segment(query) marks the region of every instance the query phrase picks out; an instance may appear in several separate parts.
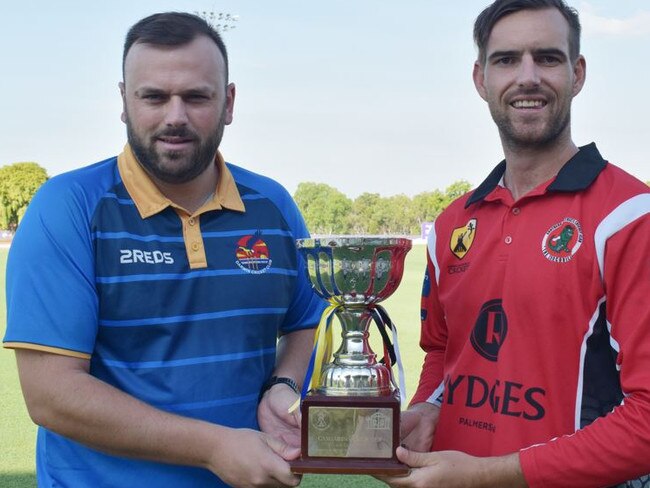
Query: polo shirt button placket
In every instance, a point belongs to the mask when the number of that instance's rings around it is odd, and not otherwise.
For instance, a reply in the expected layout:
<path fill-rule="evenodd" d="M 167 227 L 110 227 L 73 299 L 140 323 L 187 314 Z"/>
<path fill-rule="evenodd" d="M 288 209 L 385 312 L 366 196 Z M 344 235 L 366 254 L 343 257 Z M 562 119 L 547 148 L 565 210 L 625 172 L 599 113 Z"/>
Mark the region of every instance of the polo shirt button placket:
<path fill-rule="evenodd" d="M 511 210 L 512 215 L 517 216 L 521 213 L 521 211 L 520 207 L 513 207 Z M 504 239 L 504 244 L 509 245 L 512 243 L 513 239 L 511 235 L 507 235 Z"/>

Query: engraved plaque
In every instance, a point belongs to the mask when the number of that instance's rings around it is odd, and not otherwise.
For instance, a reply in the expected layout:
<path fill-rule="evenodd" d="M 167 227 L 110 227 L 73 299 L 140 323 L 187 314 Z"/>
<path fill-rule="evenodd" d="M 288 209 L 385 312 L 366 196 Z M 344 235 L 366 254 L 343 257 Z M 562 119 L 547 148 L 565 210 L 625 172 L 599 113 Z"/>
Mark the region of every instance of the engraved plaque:
<path fill-rule="evenodd" d="M 389 408 L 337 407 L 313 406 L 309 409 L 308 420 L 310 427 L 308 437 L 308 455 L 312 457 L 340 457 L 393 458 L 393 410 Z"/>

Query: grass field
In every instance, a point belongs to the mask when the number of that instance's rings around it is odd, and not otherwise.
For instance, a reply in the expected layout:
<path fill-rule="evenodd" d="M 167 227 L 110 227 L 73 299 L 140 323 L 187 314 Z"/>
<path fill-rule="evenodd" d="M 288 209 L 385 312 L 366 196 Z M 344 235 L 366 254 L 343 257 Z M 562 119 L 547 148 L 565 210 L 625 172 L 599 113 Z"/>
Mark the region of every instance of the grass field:
<path fill-rule="evenodd" d="M 13 351 L 2 349 L 0 353 L 0 488 L 32 488 L 36 486 L 34 470 L 34 448 L 36 429 L 29 418 L 21 396 Z M 400 347 L 406 374 L 408 397 L 412 396 L 418 379 L 423 355 L 418 346 L 419 334 L 419 303 L 423 272 L 425 263 L 425 245 L 416 245 L 407 257 L 404 277 L 399 288 L 391 298 L 386 301 L 385 308 L 398 327 L 400 340 Z M 386 485 L 366 476 L 328 476 L 306 475 L 301 486 L 308 488 L 348 488 L 355 487 L 372 488 Z M 0 299 L 0 336 L 4 336 L 6 324 L 5 287 L 5 270 L 7 254 L 7 249 L 0 249 L 0 287 L 2 291 Z M 371 343 L 376 353 L 381 351 L 379 337 L 375 330 L 371 330 Z M 335 345 L 341 343 L 335 339 Z"/>

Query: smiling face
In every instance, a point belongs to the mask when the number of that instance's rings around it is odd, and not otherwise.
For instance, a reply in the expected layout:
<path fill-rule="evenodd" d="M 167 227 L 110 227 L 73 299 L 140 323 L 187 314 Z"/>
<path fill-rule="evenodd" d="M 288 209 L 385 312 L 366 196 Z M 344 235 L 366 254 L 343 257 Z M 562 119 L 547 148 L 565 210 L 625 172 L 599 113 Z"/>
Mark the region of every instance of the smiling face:
<path fill-rule="evenodd" d="M 164 46 L 136 43 L 128 51 L 125 61 L 124 83 L 119 84 L 123 100 L 122 120 L 126 123 L 128 140 L 139 162 L 151 176 L 167 183 L 185 183 L 199 176 L 213 162 L 223 134 L 224 126 L 231 123 L 235 93 L 233 84 L 226 86 L 224 60 L 216 45 L 209 37 L 199 36 L 186 45 L 176 46 Z"/>
<path fill-rule="evenodd" d="M 570 141 L 570 110 L 573 97 L 579 93 L 585 81 L 585 62 L 582 56 L 572 61 L 569 56 L 569 25 L 558 10 L 552 8 L 540 10 L 524 10 L 505 16 L 494 25 L 486 47 L 485 63 L 475 62 L 473 75 L 476 88 L 483 99 L 487 101 L 493 118 L 498 128 L 504 146 L 511 148 L 547 147 L 551 145 Z"/>

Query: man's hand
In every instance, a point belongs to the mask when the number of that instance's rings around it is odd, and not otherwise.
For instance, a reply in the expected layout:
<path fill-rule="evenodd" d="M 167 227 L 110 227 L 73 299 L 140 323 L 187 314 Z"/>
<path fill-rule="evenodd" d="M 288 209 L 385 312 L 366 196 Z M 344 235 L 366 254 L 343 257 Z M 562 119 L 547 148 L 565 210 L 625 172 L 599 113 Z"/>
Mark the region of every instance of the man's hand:
<path fill-rule="evenodd" d="M 434 432 L 439 417 L 440 407 L 424 402 L 414 405 L 406 411 L 401 413 L 401 443 L 410 450 L 421 452 L 427 452 L 431 450 Z"/>
<path fill-rule="evenodd" d="M 513 454 L 501 457 L 479 458 L 455 451 L 445 451 L 424 453 L 411 451 L 400 447 L 396 450 L 398 459 L 412 468 L 408 475 L 401 477 L 387 477 L 381 479 L 393 488 L 485 488 L 489 487 L 500 488 L 523 488 L 527 486 L 523 477 L 519 463 L 518 454 Z"/>
<path fill-rule="evenodd" d="M 227 484 L 237 488 L 282 487 L 290 487 L 297 486 L 300 482 L 300 477 L 291 473 L 287 460 L 296 459 L 300 452 L 298 448 L 292 447 L 280 440 L 263 433 L 248 429 L 228 429 L 224 434 L 226 442 L 230 444 L 230 449 L 216 453 L 208 468 L 216 474 Z"/>
<path fill-rule="evenodd" d="M 300 448 L 300 425 L 301 417 L 299 407 L 291 413 L 288 412 L 289 408 L 299 399 L 299 395 L 294 392 L 290 387 L 284 384 L 277 384 L 265 392 L 258 407 L 258 422 L 261 430 L 266 433 L 281 440 L 289 446 Z"/>

